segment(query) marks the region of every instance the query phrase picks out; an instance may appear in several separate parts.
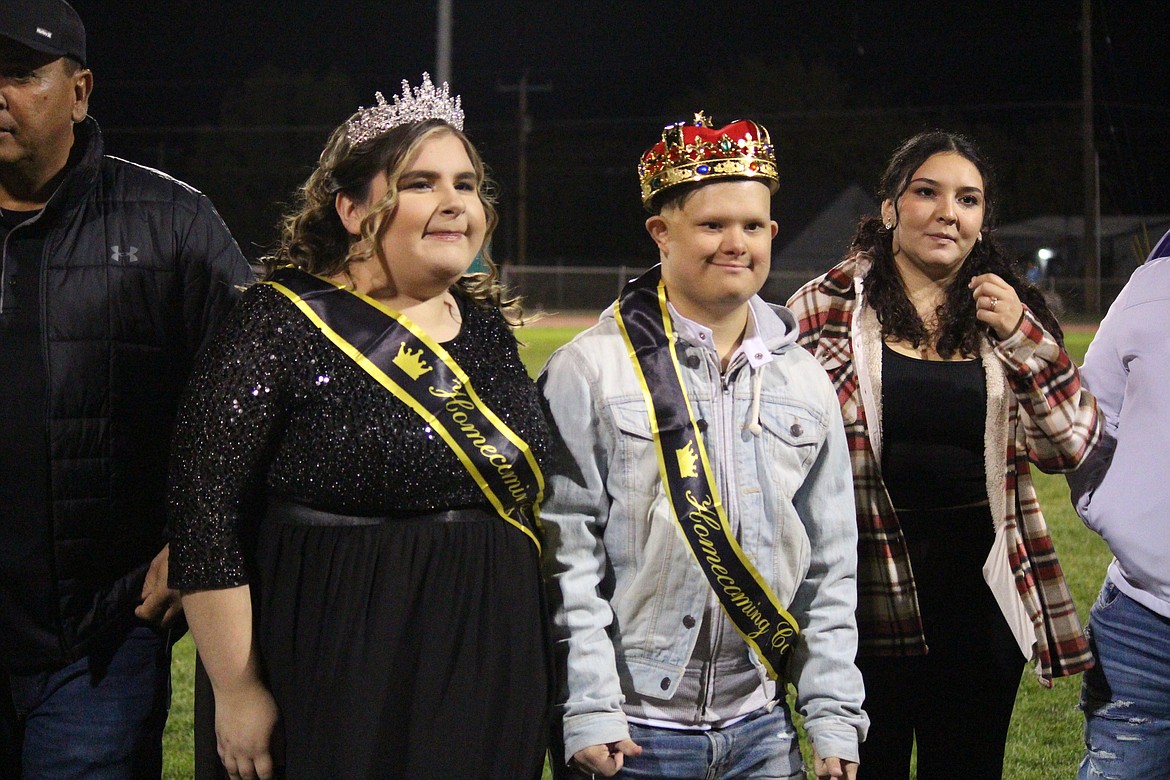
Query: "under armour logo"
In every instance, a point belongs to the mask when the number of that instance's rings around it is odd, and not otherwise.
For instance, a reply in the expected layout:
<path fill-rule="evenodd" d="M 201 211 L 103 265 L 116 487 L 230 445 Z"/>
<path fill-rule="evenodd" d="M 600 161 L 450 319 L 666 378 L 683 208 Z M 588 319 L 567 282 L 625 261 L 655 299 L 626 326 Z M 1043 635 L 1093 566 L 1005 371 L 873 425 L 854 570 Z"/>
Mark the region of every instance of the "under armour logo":
<path fill-rule="evenodd" d="M 138 262 L 137 252 L 139 247 L 130 246 L 126 252 L 122 252 L 119 245 L 111 245 L 111 260 L 115 263 L 120 263 L 125 262 L 134 263 Z"/>

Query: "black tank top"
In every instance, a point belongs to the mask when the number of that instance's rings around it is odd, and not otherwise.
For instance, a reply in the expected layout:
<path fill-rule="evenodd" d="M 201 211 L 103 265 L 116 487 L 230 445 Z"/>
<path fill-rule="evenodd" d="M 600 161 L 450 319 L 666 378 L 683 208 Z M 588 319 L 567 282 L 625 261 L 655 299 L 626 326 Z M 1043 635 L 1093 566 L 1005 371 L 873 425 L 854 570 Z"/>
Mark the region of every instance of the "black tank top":
<path fill-rule="evenodd" d="M 984 461 L 984 440 L 986 409 L 986 388 L 982 363 L 979 359 L 960 361 L 929 361 L 902 355 L 883 343 L 882 362 L 882 472 L 884 481 L 895 508 L 920 510 L 961 506 L 987 500 Z"/>

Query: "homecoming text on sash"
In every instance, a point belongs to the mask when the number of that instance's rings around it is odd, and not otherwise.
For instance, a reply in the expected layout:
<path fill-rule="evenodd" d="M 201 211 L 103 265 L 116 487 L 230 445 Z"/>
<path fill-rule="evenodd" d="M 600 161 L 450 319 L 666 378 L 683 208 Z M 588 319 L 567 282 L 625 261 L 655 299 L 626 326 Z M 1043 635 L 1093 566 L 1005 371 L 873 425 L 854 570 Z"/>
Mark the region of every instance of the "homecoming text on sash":
<path fill-rule="evenodd" d="M 446 350 L 402 314 L 392 310 L 377 301 L 316 276 L 291 268 L 279 269 L 268 283 L 291 300 L 338 348 L 425 421 L 451 448 L 500 517 L 528 536 L 537 547 L 538 508 L 543 494 L 543 476 L 528 444 L 514 432 L 478 397 L 467 375 Z"/>
<path fill-rule="evenodd" d="M 674 516 L 690 549 L 738 634 L 756 651 L 773 679 L 778 677 L 800 631 L 795 621 L 780 604 L 779 599 L 736 541 L 713 478 L 713 473 L 686 393 L 675 349 L 675 338 L 659 267 L 625 285 L 614 313 L 643 393 L 654 439 L 661 478 Z"/>

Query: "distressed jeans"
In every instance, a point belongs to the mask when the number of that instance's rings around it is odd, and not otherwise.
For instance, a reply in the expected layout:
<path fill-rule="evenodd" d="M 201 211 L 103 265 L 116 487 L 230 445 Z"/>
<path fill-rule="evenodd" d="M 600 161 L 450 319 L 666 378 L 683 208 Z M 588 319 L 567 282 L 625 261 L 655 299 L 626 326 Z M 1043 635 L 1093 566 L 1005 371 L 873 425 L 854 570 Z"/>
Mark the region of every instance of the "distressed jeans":
<path fill-rule="evenodd" d="M 1132 600 L 1107 578 L 1091 611 L 1088 634 L 1097 665 L 1083 676 L 1081 706 L 1085 719 L 1085 754 L 1078 773 L 1080 780 L 1111 778 L 1170 779 L 1170 618 L 1163 617 Z"/>
<path fill-rule="evenodd" d="M 806 777 L 795 730 L 785 704 L 781 702 L 770 712 L 763 709 L 728 727 L 706 731 L 693 731 L 648 727 L 633 723 L 629 724 L 632 740 L 643 748 L 641 756 L 626 759 L 625 766 L 615 777 L 624 780 L 678 780 L 682 778 L 697 780 L 787 780 Z"/>

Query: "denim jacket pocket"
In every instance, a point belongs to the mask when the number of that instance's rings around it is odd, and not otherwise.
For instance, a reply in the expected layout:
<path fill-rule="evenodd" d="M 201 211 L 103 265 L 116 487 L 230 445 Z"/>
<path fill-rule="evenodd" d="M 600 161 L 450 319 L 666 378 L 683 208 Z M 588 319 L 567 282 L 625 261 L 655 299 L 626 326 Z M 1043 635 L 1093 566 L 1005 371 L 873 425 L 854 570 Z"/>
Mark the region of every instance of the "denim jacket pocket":
<path fill-rule="evenodd" d="M 644 400 L 639 397 L 626 400 L 615 401 L 608 406 L 618 433 L 616 460 L 611 465 L 611 469 L 616 470 L 622 490 L 652 498 L 659 490 L 658 458 L 654 451 L 655 445 Z"/>
<path fill-rule="evenodd" d="M 816 454 L 817 446 L 824 438 L 824 426 L 819 416 L 810 410 L 791 401 L 769 400 L 765 398 L 761 400 L 760 419 L 764 434 L 764 442 L 767 454 L 774 462 L 780 472 L 796 478 L 796 484 L 802 483 L 806 471 Z"/>
<path fill-rule="evenodd" d="M 769 525 L 757 527 L 753 544 L 770 551 L 771 559 L 767 573 L 783 603 L 789 602 L 808 567 L 811 553 L 807 532 L 794 504 L 795 496 L 804 484 L 826 434 L 825 424 L 818 413 L 791 399 L 764 396 L 761 400 L 760 419 L 763 430 L 760 445 L 763 463 L 757 463 L 761 479 L 763 515 L 771 519 Z"/>

